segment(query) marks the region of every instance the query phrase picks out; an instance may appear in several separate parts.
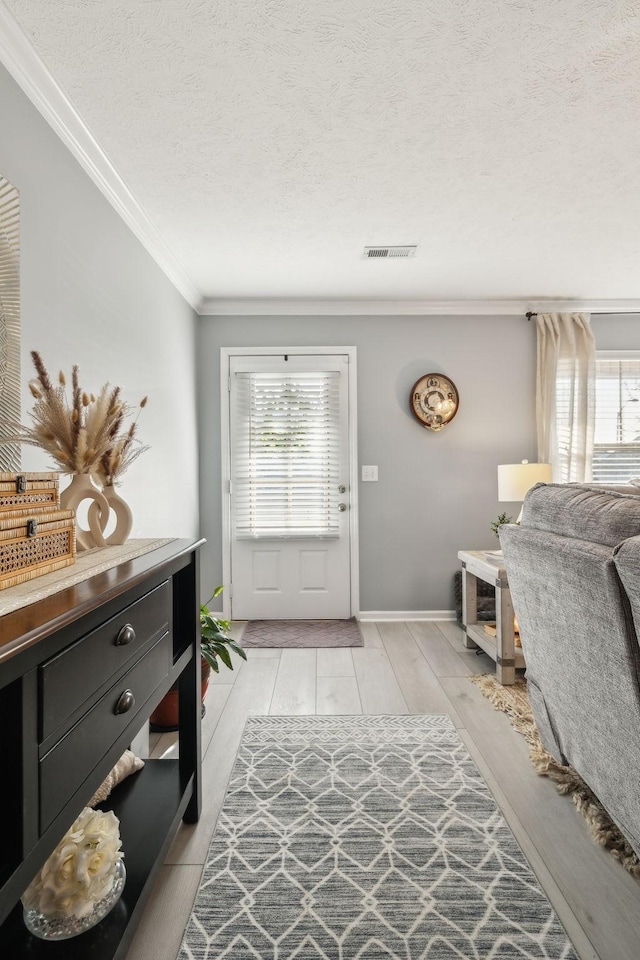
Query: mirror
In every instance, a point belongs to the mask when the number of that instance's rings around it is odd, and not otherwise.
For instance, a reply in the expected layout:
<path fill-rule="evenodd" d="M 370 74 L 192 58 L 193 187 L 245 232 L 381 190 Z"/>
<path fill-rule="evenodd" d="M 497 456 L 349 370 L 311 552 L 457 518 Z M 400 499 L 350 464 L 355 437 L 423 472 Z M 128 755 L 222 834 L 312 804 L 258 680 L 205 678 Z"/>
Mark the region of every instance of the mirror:
<path fill-rule="evenodd" d="M 21 413 L 20 356 L 20 292 L 19 269 L 20 238 L 19 229 L 19 192 L 10 182 L 0 175 L 0 471 L 16 471 L 20 469 L 21 459 L 19 444 L 2 442 L 4 436 L 10 436 L 10 426 L 3 426 L 3 421 L 19 421 Z"/>

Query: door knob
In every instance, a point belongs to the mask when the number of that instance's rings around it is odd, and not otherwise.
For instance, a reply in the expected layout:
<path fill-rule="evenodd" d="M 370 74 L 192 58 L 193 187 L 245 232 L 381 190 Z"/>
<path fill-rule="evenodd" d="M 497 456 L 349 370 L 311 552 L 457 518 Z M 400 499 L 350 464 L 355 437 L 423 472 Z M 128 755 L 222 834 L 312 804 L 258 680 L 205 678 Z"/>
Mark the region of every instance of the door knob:
<path fill-rule="evenodd" d="M 347 505 L 344 503 L 340 503 L 339 502 L 338 507 L 339 512 L 345 512 L 347 509 Z"/>

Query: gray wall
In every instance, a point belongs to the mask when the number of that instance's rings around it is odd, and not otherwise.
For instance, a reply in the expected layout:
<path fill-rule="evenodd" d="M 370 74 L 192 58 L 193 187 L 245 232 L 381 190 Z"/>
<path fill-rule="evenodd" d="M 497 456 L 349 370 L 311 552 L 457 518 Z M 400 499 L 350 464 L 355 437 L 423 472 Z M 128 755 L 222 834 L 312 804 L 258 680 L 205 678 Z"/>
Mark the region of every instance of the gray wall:
<path fill-rule="evenodd" d="M 596 343 L 596 349 L 607 350 L 640 350 L 640 316 L 636 314 L 624 314 L 622 315 L 593 315 L 591 323 Z"/>
<path fill-rule="evenodd" d="M 198 533 L 197 430 L 195 383 L 195 315 L 191 309 L 2 66 L 0 69 L 0 96 L 2 131 L 0 138 L 0 172 L 20 189 L 21 211 L 22 377 L 25 387 L 23 406 L 25 422 L 32 399 L 25 386 L 33 371 L 29 351 L 37 348 L 53 374 L 62 368 L 69 374 L 73 362 L 80 364 L 81 383 L 94 392 L 106 381 L 123 386 L 126 399 L 135 404 L 147 393 L 150 400 L 139 421 L 140 437 L 153 448 L 141 457 L 124 478 L 121 493 L 134 510 L 133 536 L 193 536 Z M 24 469 L 41 469 L 50 466 L 44 454 L 26 447 L 23 456 Z"/>
<path fill-rule="evenodd" d="M 359 463 L 379 465 L 379 483 L 359 483 L 361 609 L 391 611 L 449 610 L 453 608 L 452 580 L 459 549 L 497 549 L 489 524 L 503 511 L 516 516 L 521 504 L 502 504 L 497 501 L 497 464 L 537 459 L 535 420 L 535 324 L 522 317 L 203 317 L 200 322 L 199 349 L 200 467 L 202 533 L 209 539 L 203 554 L 203 595 L 222 580 L 221 535 L 219 347 L 245 346 L 354 345 L 358 348 L 358 391 Z M 421 427 L 408 410 L 409 390 L 418 377 L 433 370 L 448 374 L 457 385 L 462 401 L 456 418 L 441 433 L 433 434 Z M 592 318 L 599 349 L 640 349 L 640 321 L 636 315 Z"/>
<path fill-rule="evenodd" d="M 498 548 L 489 525 L 505 507 L 497 502 L 497 464 L 536 458 L 534 401 L 535 383 L 535 329 L 521 317 L 395 317 L 257 317 L 201 318 L 200 331 L 201 501 L 202 532 L 209 540 L 203 556 L 203 591 L 222 581 L 221 538 L 219 347 L 245 346 L 356 345 L 358 352 L 358 429 L 359 463 L 379 465 L 379 482 L 359 484 L 360 517 L 361 610 L 452 610 L 452 579 L 459 549 Z M 420 375 L 434 370 L 448 374 L 457 385 L 461 399 L 458 416 L 440 433 L 430 433 L 415 420 L 408 408 L 409 391 Z"/>

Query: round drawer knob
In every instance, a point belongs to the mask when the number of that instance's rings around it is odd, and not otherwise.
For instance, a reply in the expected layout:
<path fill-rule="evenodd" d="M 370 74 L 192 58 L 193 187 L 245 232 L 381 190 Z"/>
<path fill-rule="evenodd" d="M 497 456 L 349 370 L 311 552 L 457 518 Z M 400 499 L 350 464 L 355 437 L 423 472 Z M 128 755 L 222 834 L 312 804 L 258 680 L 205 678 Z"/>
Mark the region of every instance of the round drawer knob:
<path fill-rule="evenodd" d="M 123 714 L 129 711 L 135 704 L 135 697 L 131 689 L 126 689 L 120 696 L 114 708 L 114 713 L 117 715 Z"/>
<path fill-rule="evenodd" d="M 115 640 L 115 645 L 126 645 L 132 642 L 136 637 L 135 631 L 131 624 L 127 623 L 119 630 Z"/>

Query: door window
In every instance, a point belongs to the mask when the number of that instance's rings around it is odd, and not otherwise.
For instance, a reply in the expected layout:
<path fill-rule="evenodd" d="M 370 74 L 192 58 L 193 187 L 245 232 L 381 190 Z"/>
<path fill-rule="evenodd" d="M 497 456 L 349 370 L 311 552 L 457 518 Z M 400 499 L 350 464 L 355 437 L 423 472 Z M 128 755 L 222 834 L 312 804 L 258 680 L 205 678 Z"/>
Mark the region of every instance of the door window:
<path fill-rule="evenodd" d="M 234 417 L 236 436 L 233 484 L 235 531 L 236 538 L 305 537 L 339 537 L 338 490 L 340 478 L 340 373 L 330 370 L 282 374 L 271 372 L 236 372 Z"/>

